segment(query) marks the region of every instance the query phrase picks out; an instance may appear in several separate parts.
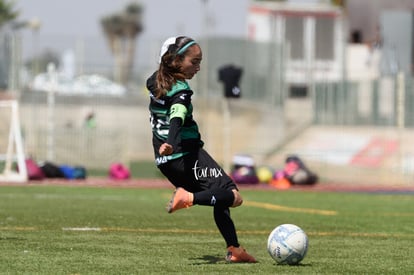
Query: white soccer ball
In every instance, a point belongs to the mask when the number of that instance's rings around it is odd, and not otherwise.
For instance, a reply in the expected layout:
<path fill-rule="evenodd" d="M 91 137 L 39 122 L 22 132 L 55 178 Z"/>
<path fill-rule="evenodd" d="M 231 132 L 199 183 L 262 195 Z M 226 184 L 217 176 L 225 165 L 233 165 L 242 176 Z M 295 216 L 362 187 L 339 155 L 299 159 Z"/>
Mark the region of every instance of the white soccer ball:
<path fill-rule="evenodd" d="M 295 265 L 304 259 L 308 249 L 308 238 L 305 232 L 299 227 L 293 224 L 283 224 L 276 227 L 270 234 L 268 238 L 267 249 L 271 257 L 279 264 L 284 264 Z"/>

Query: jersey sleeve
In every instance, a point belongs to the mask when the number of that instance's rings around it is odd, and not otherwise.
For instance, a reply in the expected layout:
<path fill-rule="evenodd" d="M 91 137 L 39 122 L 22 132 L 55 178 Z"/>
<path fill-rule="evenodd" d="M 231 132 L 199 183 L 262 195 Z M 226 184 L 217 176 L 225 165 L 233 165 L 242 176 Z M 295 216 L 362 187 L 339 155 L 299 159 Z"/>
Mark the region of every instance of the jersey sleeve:
<path fill-rule="evenodd" d="M 192 91 L 190 90 L 183 90 L 174 95 L 170 109 L 170 119 L 169 124 L 170 122 L 169 132 L 167 142 L 168 143 L 174 147 L 172 148 L 177 148 L 181 143 L 181 135 L 180 131 L 183 124 L 188 111 L 188 107 L 191 103 L 191 99 Z"/>
<path fill-rule="evenodd" d="M 183 124 L 188 111 L 188 109 L 191 104 L 191 100 L 192 92 L 191 90 L 183 90 L 178 92 L 172 97 L 170 111 L 170 120 L 177 117 L 181 119 Z"/>
<path fill-rule="evenodd" d="M 191 104 L 191 97 L 193 93 L 191 90 L 182 90 L 178 92 L 172 97 L 171 106 L 175 104 L 181 104 L 187 107 Z"/>
<path fill-rule="evenodd" d="M 180 144 L 181 142 L 181 138 L 180 131 L 182 126 L 182 122 L 180 118 L 176 117 L 172 119 L 170 119 L 170 127 L 168 136 L 167 141 L 167 143 L 173 146 L 173 148 L 177 148 Z"/>

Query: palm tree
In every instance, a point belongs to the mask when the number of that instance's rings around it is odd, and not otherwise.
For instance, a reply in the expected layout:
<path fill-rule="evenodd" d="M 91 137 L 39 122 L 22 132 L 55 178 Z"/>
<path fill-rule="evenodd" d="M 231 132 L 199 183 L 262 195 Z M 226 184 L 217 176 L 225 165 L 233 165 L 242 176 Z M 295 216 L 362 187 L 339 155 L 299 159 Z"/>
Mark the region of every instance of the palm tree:
<path fill-rule="evenodd" d="M 142 6 L 137 3 L 130 3 L 123 12 L 111 14 L 102 18 L 101 20 L 101 24 L 110 48 L 115 60 L 114 75 L 114 79 L 119 82 L 123 83 L 127 82 L 132 72 L 135 49 L 135 42 L 136 38 L 143 28 L 142 21 Z"/>
<path fill-rule="evenodd" d="M 105 17 L 101 20 L 101 23 L 111 51 L 113 56 L 115 60 L 114 71 L 114 80 L 121 83 L 122 75 L 121 71 L 122 65 L 122 49 L 120 39 L 122 32 L 122 22 L 121 16 L 117 14 L 113 14 Z"/>
<path fill-rule="evenodd" d="M 18 12 L 13 10 L 14 9 L 13 4 L 13 3 L 3 0 L 0 0 L 0 27 L 9 22 L 13 20 L 18 16 Z"/>

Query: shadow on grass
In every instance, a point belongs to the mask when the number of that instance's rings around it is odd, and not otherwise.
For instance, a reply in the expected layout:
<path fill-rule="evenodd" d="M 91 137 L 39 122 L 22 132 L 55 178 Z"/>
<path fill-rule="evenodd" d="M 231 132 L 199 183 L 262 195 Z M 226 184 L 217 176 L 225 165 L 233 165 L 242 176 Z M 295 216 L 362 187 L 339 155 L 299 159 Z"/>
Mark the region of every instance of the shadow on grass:
<path fill-rule="evenodd" d="M 305 263 L 291 264 L 293 265 L 283 264 L 279 264 L 275 262 L 273 265 L 280 266 L 288 266 L 292 268 L 294 268 L 309 267 L 313 265 L 309 263 L 303 264 Z"/>
<path fill-rule="evenodd" d="M 0 237 L 0 241 L 24 241 L 28 240 L 26 238 L 12 237 Z"/>
<path fill-rule="evenodd" d="M 200 257 L 194 258 L 190 258 L 191 261 L 195 261 L 194 262 L 192 265 L 200 265 L 211 264 L 215 264 L 220 263 L 227 264 L 229 263 L 225 260 L 224 256 L 219 256 L 205 255 Z M 239 264 L 251 264 L 253 263 L 242 262 L 240 263 L 236 263 Z"/>
<path fill-rule="evenodd" d="M 203 255 L 205 256 L 202 256 L 194 258 L 190 258 L 191 261 L 194 261 L 193 265 L 197 265 L 212 264 L 216 264 L 220 262 L 225 262 L 224 256 Z"/>

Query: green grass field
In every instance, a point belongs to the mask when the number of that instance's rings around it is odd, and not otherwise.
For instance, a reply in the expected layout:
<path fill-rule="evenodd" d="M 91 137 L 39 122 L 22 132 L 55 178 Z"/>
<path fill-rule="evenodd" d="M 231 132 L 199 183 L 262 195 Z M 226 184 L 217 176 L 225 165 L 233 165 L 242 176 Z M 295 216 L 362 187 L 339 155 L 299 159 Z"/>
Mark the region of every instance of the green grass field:
<path fill-rule="evenodd" d="M 138 189 L 86 187 L 36 186 L 0 186 L 0 274 L 239 274 L 414 274 L 414 222 L 414 195 L 346 193 L 329 193 L 286 191 L 242 190 L 245 200 L 244 206 L 231 210 L 238 230 L 240 241 L 260 262 L 256 264 L 228 264 L 224 262 L 225 245 L 214 224 L 211 208 L 197 206 L 168 215 L 164 208 L 171 195 L 171 189 Z M 307 232 L 309 239 L 309 249 L 306 257 L 299 266 L 277 266 L 267 253 L 266 244 L 268 235 L 274 227 L 283 223 L 297 224 Z"/>

